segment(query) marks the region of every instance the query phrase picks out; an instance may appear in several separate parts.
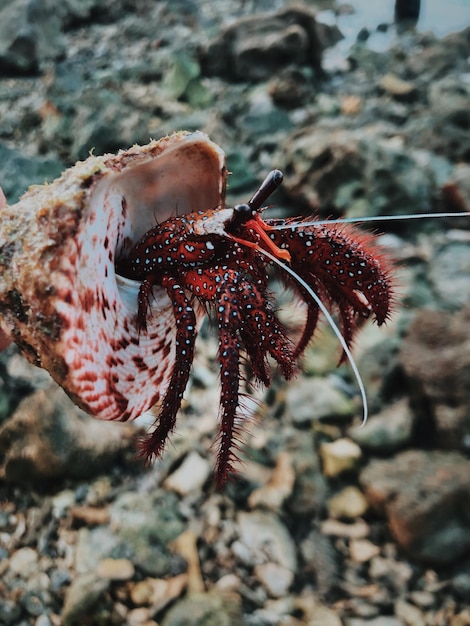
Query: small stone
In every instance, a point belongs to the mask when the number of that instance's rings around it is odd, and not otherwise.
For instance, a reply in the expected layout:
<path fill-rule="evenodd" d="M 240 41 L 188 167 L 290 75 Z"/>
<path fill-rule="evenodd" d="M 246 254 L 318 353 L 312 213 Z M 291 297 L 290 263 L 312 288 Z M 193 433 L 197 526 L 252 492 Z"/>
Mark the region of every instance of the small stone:
<path fill-rule="evenodd" d="M 255 566 L 254 570 L 254 574 L 266 589 L 271 597 L 279 598 L 286 595 L 294 579 L 294 572 L 276 563 L 269 562 Z"/>
<path fill-rule="evenodd" d="M 293 466 L 291 455 L 286 452 L 281 452 L 276 459 L 276 464 L 271 476 L 267 484 L 253 491 L 250 495 L 248 500 L 248 504 L 250 508 L 260 507 L 276 511 L 281 509 L 284 502 L 292 493 L 295 481 L 295 472 Z"/>
<path fill-rule="evenodd" d="M 391 73 L 388 73 L 383 76 L 379 82 L 379 87 L 389 94 L 400 99 L 406 99 L 416 94 L 416 87 L 414 83 L 406 81 Z"/>
<path fill-rule="evenodd" d="M 407 563 L 390 558 L 386 558 L 379 556 L 375 556 L 371 561 L 369 571 L 370 578 L 374 581 L 383 582 L 392 589 L 401 593 L 406 591 L 409 582 L 413 574 L 412 566 Z"/>
<path fill-rule="evenodd" d="M 375 556 L 380 555 L 380 548 L 376 545 L 366 539 L 354 539 L 350 541 L 349 550 L 350 556 L 353 561 L 357 563 L 364 563 L 368 561 Z"/>
<path fill-rule="evenodd" d="M 345 97 L 341 101 L 341 114 L 351 116 L 357 115 L 361 111 L 362 107 L 362 99 L 358 96 L 354 95 L 350 95 Z"/>
<path fill-rule="evenodd" d="M 431 609 L 435 605 L 436 599 L 434 594 L 428 591 L 412 591 L 410 594 L 410 598 L 416 606 L 426 610 Z"/>
<path fill-rule="evenodd" d="M 134 566 L 130 560 L 124 558 L 120 559 L 109 558 L 105 558 L 98 563 L 96 573 L 101 577 L 109 580 L 120 581 L 124 581 L 132 579 L 135 572 Z"/>
<path fill-rule="evenodd" d="M 263 562 L 274 562 L 292 571 L 296 571 L 297 565 L 296 546 L 286 528 L 274 514 L 260 511 L 248 512 L 240 512 L 237 517 L 240 536 L 239 543 L 247 549 L 254 564 L 259 564 Z"/>
<path fill-rule="evenodd" d="M 288 386 L 286 397 L 286 409 L 292 417 L 294 423 L 299 426 L 305 426 L 316 420 L 324 420 L 331 418 L 349 419 L 353 414 L 353 404 L 342 391 L 336 388 L 330 379 L 315 377 L 309 377 L 294 381 Z"/>
<path fill-rule="evenodd" d="M 395 615 L 403 621 L 406 626 L 426 626 L 426 622 L 425 618 L 423 614 L 419 608 L 407 602 L 402 599 L 398 599 L 395 603 Z"/>
<path fill-rule="evenodd" d="M 408 400 L 404 399 L 387 408 L 380 413 L 371 417 L 365 425 L 360 427 L 355 427 L 349 430 L 349 435 L 361 448 L 377 452 L 391 452 L 403 447 L 411 441 L 415 421 L 412 413 L 409 407 Z"/>
<path fill-rule="evenodd" d="M 369 535 L 370 529 L 367 523 L 361 519 L 355 520 L 355 523 L 346 523 L 332 519 L 327 519 L 322 523 L 321 530 L 321 534 L 354 539 L 363 539 Z"/>
<path fill-rule="evenodd" d="M 352 519 L 363 516 L 366 512 L 368 508 L 368 504 L 366 499 L 362 492 L 355 486 L 348 486 L 327 501 L 327 507 L 330 517 L 344 519 Z"/>
<path fill-rule="evenodd" d="M 200 626 L 206 625 L 223 626 L 241 626 L 247 622 L 244 621 L 240 597 L 236 594 L 223 594 L 211 592 L 207 593 L 189 594 L 171 607 L 165 615 L 160 626 L 183 626 L 189 623 Z"/>
<path fill-rule="evenodd" d="M 15 625 L 18 623 L 18 619 L 21 613 L 21 608 L 19 604 L 10 600 L 2 600 L 0 603 L 0 622 L 9 626 L 11 625 Z"/>
<path fill-rule="evenodd" d="M 227 574 L 221 577 L 216 583 L 216 587 L 223 592 L 232 592 L 240 590 L 241 583 L 240 578 L 234 574 Z"/>
<path fill-rule="evenodd" d="M 320 454 L 323 466 L 323 472 L 326 477 L 334 477 L 340 475 L 341 473 L 354 471 L 358 468 L 362 455 L 360 447 L 350 439 L 346 438 L 342 438 L 333 442 L 320 444 Z"/>
<path fill-rule="evenodd" d="M 172 549 L 184 558 L 187 563 L 187 580 L 188 590 L 192 593 L 196 593 L 204 591 L 205 587 L 202 575 L 197 546 L 197 538 L 195 534 L 192 530 L 187 530 L 174 540 L 171 545 Z"/>
<path fill-rule="evenodd" d="M 109 522 L 110 517 L 108 509 L 89 506 L 77 506 L 72 508 L 70 512 L 73 519 L 88 526 L 92 526 L 106 524 Z"/>
<path fill-rule="evenodd" d="M 29 547 L 23 547 L 14 552 L 10 558 L 9 567 L 12 572 L 18 575 L 22 578 L 28 578 L 36 572 L 38 567 L 38 555 L 36 551 Z"/>
<path fill-rule="evenodd" d="M 83 616 L 87 615 L 100 601 L 109 587 L 109 580 L 101 578 L 92 573 L 88 573 L 75 578 L 67 591 L 63 608 L 62 617 L 63 626 L 75 626 L 82 621 Z"/>
<path fill-rule="evenodd" d="M 48 616 L 44 614 L 38 617 L 35 623 L 35 626 L 52 626 L 51 622 Z"/>
<path fill-rule="evenodd" d="M 451 618 L 450 622 L 450 626 L 468 626 L 470 623 L 470 611 L 469 609 L 465 609 L 459 613 Z"/>
<path fill-rule="evenodd" d="M 150 610 L 144 607 L 140 607 L 132 610 L 127 614 L 126 621 L 127 626 L 146 626 L 150 623 L 151 614 Z"/>
<path fill-rule="evenodd" d="M 164 481 L 164 487 L 177 493 L 182 496 L 188 495 L 188 494 L 201 489 L 209 476 L 210 472 L 210 465 L 208 461 L 200 456 L 197 452 L 190 452 L 185 458 L 180 466 Z"/>

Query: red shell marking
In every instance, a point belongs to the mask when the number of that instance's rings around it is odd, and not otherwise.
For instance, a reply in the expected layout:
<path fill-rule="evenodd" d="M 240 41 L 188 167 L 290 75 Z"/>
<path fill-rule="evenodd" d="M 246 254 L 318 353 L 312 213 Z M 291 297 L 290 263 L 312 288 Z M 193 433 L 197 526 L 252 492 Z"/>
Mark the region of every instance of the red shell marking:
<path fill-rule="evenodd" d="M 267 358 L 269 354 L 275 361 L 286 379 L 291 377 L 317 326 L 319 309 L 302 284 L 292 277 L 297 275 L 331 308 L 337 309 L 345 345 L 350 346 L 359 324 L 371 315 L 380 326 L 388 318 L 393 300 L 393 287 L 388 262 L 376 245 L 374 236 L 347 225 L 322 223 L 317 225 L 306 219 L 264 220 L 260 217 L 261 206 L 282 180 L 282 173 L 273 171 L 246 205 L 188 214 L 170 219 L 147 232 L 134 247 L 128 257 L 120 262 L 119 272 L 142 283 L 139 291 L 137 322 L 141 332 L 145 332 L 149 298 L 153 286 L 158 285 L 166 290 L 172 303 L 176 328 L 175 355 L 170 382 L 153 429 L 141 443 L 141 453 L 147 459 L 161 455 L 168 437 L 173 430 L 194 355 L 196 325 L 193 307 L 195 299 L 215 315 L 218 327 L 221 392 L 216 479 L 220 489 L 234 470 L 243 424 L 239 403 L 240 357 L 243 350 L 250 363 L 254 376 L 267 386 L 271 382 Z M 282 272 L 282 279 L 307 303 L 308 311 L 304 330 L 297 345 L 293 344 L 286 329 L 277 318 L 268 290 L 267 266 L 271 263 L 264 251 L 277 258 L 281 267 L 288 262 L 291 272 Z"/>

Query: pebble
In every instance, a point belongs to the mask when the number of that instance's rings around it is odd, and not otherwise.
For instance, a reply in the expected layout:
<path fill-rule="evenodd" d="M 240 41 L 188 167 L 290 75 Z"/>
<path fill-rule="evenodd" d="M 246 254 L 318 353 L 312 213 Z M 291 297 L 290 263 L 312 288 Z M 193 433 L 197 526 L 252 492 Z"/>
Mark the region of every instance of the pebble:
<path fill-rule="evenodd" d="M 350 399 L 333 384 L 332 380 L 328 378 L 311 377 L 309 378 L 300 378 L 288 385 L 286 396 L 286 409 L 291 416 L 293 421 L 297 426 L 302 427 L 316 420 L 324 420 L 330 418 L 349 419 L 353 413 L 353 405 Z"/>
<path fill-rule="evenodd" d="M 286 595 L 294 579 L 294 571 L 286 568 L 276 563 L 269 562 L 260 565 L 256 565 L 254 569 L 254 575 L 261 583 L 265 588 L 270 596 L 276 598 L 280 598 Z"/>
<path fill-rule="evenodd" d="M 292 493 L 295 481 L 295 472 L 290 454 L 286 452 L 281 452 L 277 457 L 275 467 L 267 484 L 253 491 L 248 498 L 248 504 L 251 509 L 259 507 L 276 511 L 280 510 L 284 502 Z"/>
<path fill-rule="evenodd" d="M 240 535 L 240 542 L 249 552 L 253 565 L 268 562 L 276 563 L 291 571 L 296 571 L 297 565 L 296 546 L 286 528 L 274 514 L 259 511 L 239 512 L 237 518 Z"/>
<path fill-rule="evenodd" d="M 89 573 L 75 577 L 66 593 L 62 614 L 63 626 L 74 626 L 81 621 L 83 617 L 92 610 L 100 601 L 109 587 L 109 580 L 101 578 L 94 573 Z"/>
<path fill-rule="evenodd" d="M 134 566 L 130 560 L 122 558 L 120 559 L 106 558 L 100 561 L 96 569 L 97 575 L 103 578 L 114 581 L 125 581 L 133 578 L 135 571 Z"/>
<path fill-rule="evenodd" d="M 38 564 L 38 555 L 37 551 L 29 547 L 23 547 L 14 552 L 10 557 L 9 566 L 10 571 L 18 575 L 22 578 L 27 579 L 35 573 L 37 572 Z"/>
<path fill-rule="evenodd" d="M 357 563 L 364 563 L 370 561 L 374 557 L 380 555 L 380 547 L 374 544 L 370 541 L 366 539 L 351 539 L 349 546 L 349 553 L 352 560 Z"/>
<path fill-rule="evenodd" d="M 210 475 L 211 469 L 210 463 L 196 452 L 190 452 L 185 458 L 182 463 L 164 482 L 164 487 L 177 493 L 182 496 L 185 496 L 196 491 L 200 490 Z"/>
<path fill-rule="evenodd" d="M 404 447 L 411 441 L 415 421 L 409 406 L 407 399 L 403 399 L 370 418 L 365 425 L 355 427 L 349 430 L 348 435 L 363 449 L 374 452 L 391 452 Z"/>
<path fill-rule="evenodd" d="M 347 486 L 327 501 L 327 508 L 330 518 L 336 518 L 350 520 L 363 516 L 368 511 L 368 501 L 358 487 L 354 486 Z"/>
<path fill-rule="evenodd" d="M 319 450 L 323 468 L 324 475 L 331 478 L 346 472 L 351 472 L 357 470 L 362 457 L 362 453 L 360 447 L 349 438 L 342 438 L 330 443 L 322 443 Z"/>
<path fill-rule="evenodd" d="M 367 523 L 361 519 L 356 520 L 352 523 L 346 523 L 333 519 L 327 519 L 322 523 L 321 528 L 322 534 L 353 539 L 362 539 L 368 536 L 370 532 L 370 529 Z"/>
<path fill-rule="evenodd" d="M 426 621 L 424 616 L 420 609 L 412 604 L 411 604 L 400 598 L 395 602 L 394 610 L 397 617 L 401 619 L 406 626 L 426 626 Z"/>
<path fill-rule="evenodd" d="M 197 546 L 197 537 L 193 531 L 188 529 L 172 542 L 171 547 L 174 551 L 183 557 L 187 564 L 187 584 L 189 592 L 196 593 L 204 591 L 205 587 L 202 575 Z"/>
<path fill-rule="evenodd" d="M 410 81 L 406 81 L 393 74 L 387 73 L 380 79 L 379 84 L 380 87 L 389 94 L 398 98 L 402 98 L 409 97 L 415 94 L 416 90 L 416 85 Z"/>

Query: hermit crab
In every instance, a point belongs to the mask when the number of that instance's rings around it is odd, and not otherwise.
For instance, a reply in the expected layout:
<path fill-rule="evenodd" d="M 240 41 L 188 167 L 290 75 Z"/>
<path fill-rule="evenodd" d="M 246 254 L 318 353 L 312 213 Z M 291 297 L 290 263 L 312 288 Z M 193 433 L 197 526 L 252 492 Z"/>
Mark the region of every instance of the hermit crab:
<path fill-rule="evenodd" d="M 0 316 L 3 328 L 31 361 L 47 369 L 78 405 L 100 419 L 129 421 L 155 405 L 155 426 L 141 443 L 141 454 L 148 459 L 161 454 L 174 425 L 190 373 L 198 329 L 206 314 L 212 315 L 218 328 L 221 398 L 216 475 L 219 488 L 227 481 L 236 459 L 243 419 L 240 408 L 240 359 L 243 352 L 255 378 L 268 386 L 270 381 L 269 357 L 276 361 L 284 377 L 291 378 L 315 330 L 320 311 L 337 310 L 345 359 L 359 323 L 371 315 L 379 325 L 387 320 L 393 300 L 393 283 L 388 262 L 379 250 L 373 236 L 348 225 L 315 221 L 310 218 L 264 219 L 265 202 L 282 181 L 282 174 L 275 169 L 247 203 L 230 208 L 225 206 L 226 171 L 223 151 L 202 133 L 178 133 L 144 146 L 79 162 L 49 186 L 31 188 L 16 205 L 2 208 L 0 224 Z M 282 280 L 308 305 L 305 326 L 296 339 L 279 320 L 269 286 L 269 274 L 274 264 Z"/>

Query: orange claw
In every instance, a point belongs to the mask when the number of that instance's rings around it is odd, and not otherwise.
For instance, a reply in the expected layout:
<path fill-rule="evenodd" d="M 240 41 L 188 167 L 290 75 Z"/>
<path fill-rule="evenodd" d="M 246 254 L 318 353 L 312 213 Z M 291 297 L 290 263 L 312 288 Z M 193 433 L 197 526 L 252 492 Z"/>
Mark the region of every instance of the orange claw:
<path fill-rule="evenodd" d="M 270 239 L 265 230 L 270 230 L 271 228 L 263 222 L 259 215 L 255 213 L 252 219 L 245 223 L 245 227 L 249 228 L 256 232 L 265 245 L 269 252 L 271 252 L 276 258 L 289 263 L 291 262 L 291 256 L 288 250 L 279 247 Z M 254 242 L 250 241 L 230 235 L 231 239 L 244 246 L 259 250 L 260 248 L 259 244 Z"/>

